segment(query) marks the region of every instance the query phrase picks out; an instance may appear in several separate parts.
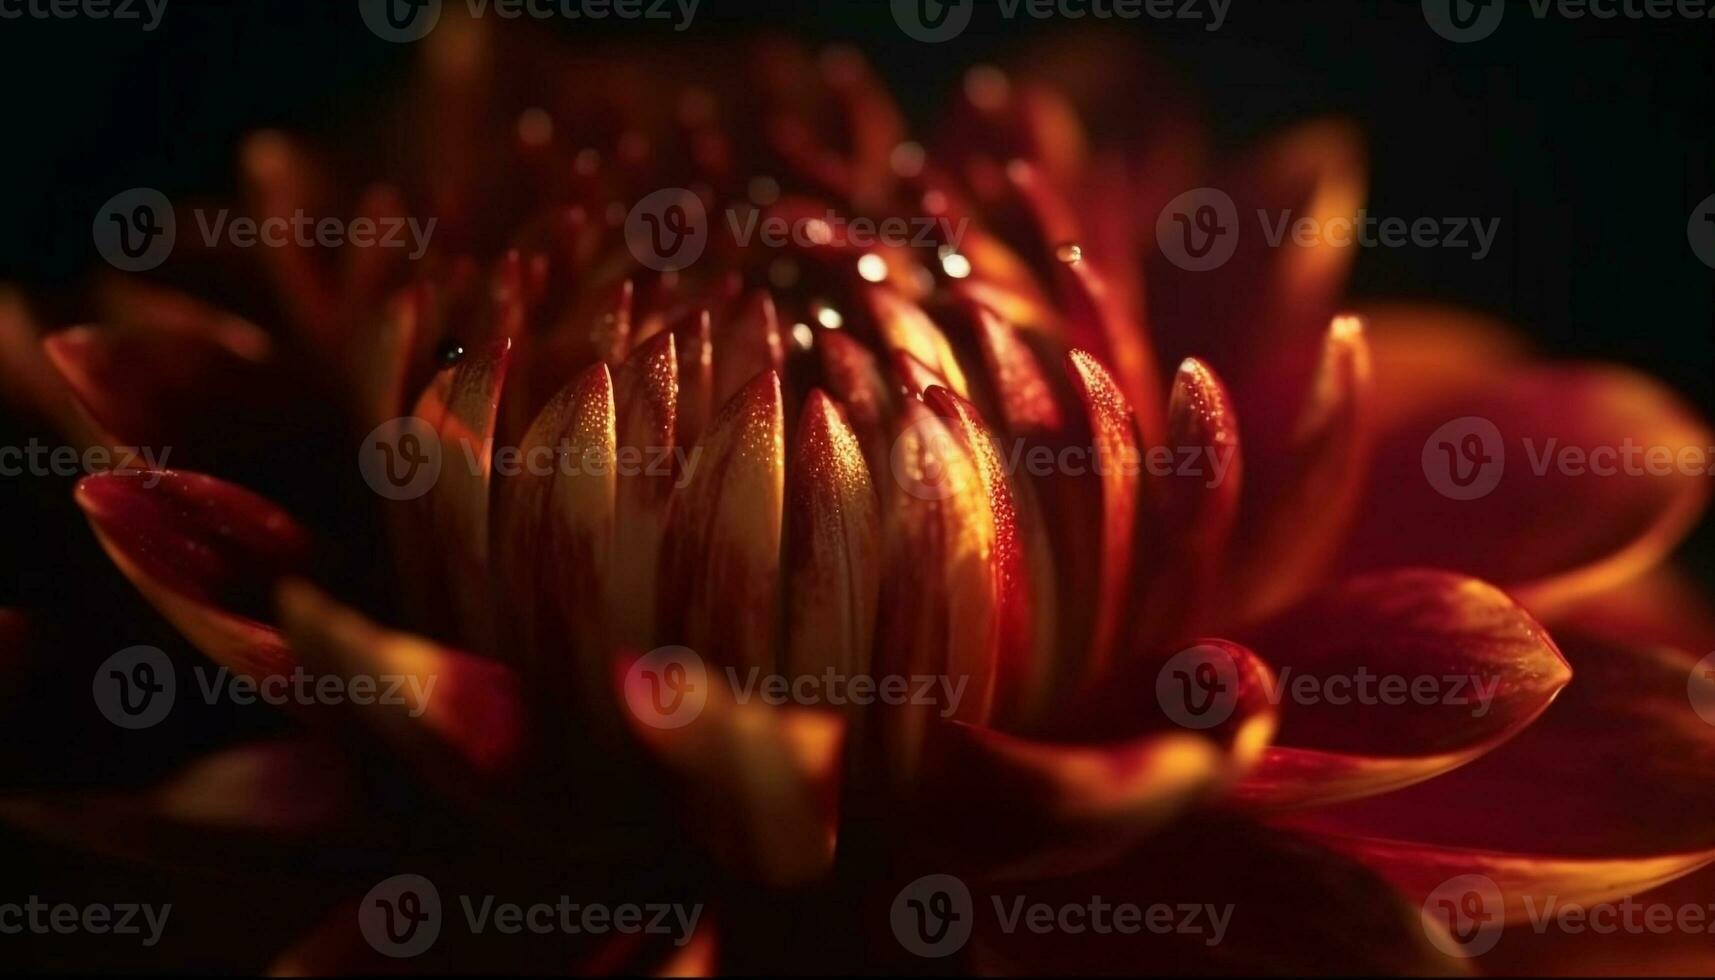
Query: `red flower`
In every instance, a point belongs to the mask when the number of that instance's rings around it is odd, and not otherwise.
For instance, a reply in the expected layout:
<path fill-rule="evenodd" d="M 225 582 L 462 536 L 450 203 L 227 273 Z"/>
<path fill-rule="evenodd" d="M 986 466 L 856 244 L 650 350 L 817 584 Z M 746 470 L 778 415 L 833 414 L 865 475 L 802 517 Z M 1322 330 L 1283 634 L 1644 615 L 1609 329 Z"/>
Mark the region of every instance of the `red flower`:
<path fill-rule="evenodd" d="M 1578 446 L 1709 447 L 1708 431 L 1654 383 L 1613 368 L 1532 364 L 1500 328 L 1451 311 L 1382 307 L 1336 316 L 1350 249 L 1242 241 L 1217 272 L 1185 271 L 1158 253 L 1154 216 L 1187 187 L 1220 187 L 1241 213 L 1284 208 L 1323 222 L 1355 211 L 1363 198 L 1362 151 L 1345 126 L 1312 122 L 1220 169 L 1207 168 L 1192 118 L 1132 64 L 1085 45 L 1014 76 L 978 69 L 927 151 L 907 140 L 903 117 L 855 54 L 765 47 L 745 72 L 565 53 L 448 23 L 428 43 L 426 84 L 405 115 L 424 148 L 353 206 L 378 219 L 421 206 L 443 229 L 419 267 L 371 249 L 335 270 L 310 246 L 260 249 L 290 334 L 283 342 L 177 292 L 124 280 L 105 294 L 113 324 L 49 334 L 37 356 L 17 308 L 4 323 L 7 378 L 87 443 L 179 446 L 184 463 L 227 472 L 272 406 L 333 394 L 367 438 L 333 458 L 277 457 L 280 470 L 348 483 L 353 449 L 376 466 L 440 465 L 422 497 L 384 502 L 398 607 L 364 616 L 308 584 L 318 537 L 254 492 L 189 470 L 86 478 L 76 497 L 118 568 L 207 658 L 242 675 L 401 679 L 392 703 L 296 706 L 301 738 L 229 750 L 145 796 L 12 800 L 3 812 L 40 831 L 177 861 L 213 858 L 268 874 L 333 844 L 398 848 L 396 871 L 601 896 L 647 892 L 710 905 L 689 945 L 590 943 L 554 952 L 583 968 L 914 968 L 887 923 L 922 875 L 949 874 L 977 894 L 965 965 L 1007 971 L 1460 970 L 1470 923 L 1434 916 L 1444 882 L 1482 875 L 1500 898 L 1475 923 L 1525 922 L 1537 904 L 1619 901 L 1715 861 L 1714 729 L 1698 720 L 1695 657 L 1715 636 L 1697 599 L 1657 564 L 1702 511 L 1703 478 L 1537 475 L 1516 464 L 1478 499 L 1452 499 L 1425 472 L 1425 440 L 1448 421 L 1479 416 L 1507 436 Z M 1099 899 L 1231 909 L 1219 943 L 1183 930 L 1097 935 L 1007 927 L 1006 895 L 1061 908 Z M 243 152 L 251 211 L 260 218 L 335 207 L 326 172 L 285 135 L 264 134 Z M 707 252 L 682 270 L 653 269 L 623 219 L 649 191 L 682 185 L 706 212 Z M 1582 946 L 1520 928 L 1475 962 L 1508 970 L 1678 966 L 1661 947 Z M 339 881 L 337 912 L 280 962 L 286 968 L 352 967 L 362 947 L 353 904 L 380 875 Z M 371 743 L 395 753 L 425 793 L 407 806 L 359 775 Z M 857 248 L 834 223 L 926 218 L 935 238 Z M 527 956 L 449 937 L 428 962 L 493 967 Z M 741 239 L 727 214 L 809 231 L 780 249 Z M 857 678 L 903 682 L 904 694 L 854 694 Z M 230 831 L 263 831 L 268 848 L 227 842 Z M 757 694 L 777 674 L 790 706 Z"/>

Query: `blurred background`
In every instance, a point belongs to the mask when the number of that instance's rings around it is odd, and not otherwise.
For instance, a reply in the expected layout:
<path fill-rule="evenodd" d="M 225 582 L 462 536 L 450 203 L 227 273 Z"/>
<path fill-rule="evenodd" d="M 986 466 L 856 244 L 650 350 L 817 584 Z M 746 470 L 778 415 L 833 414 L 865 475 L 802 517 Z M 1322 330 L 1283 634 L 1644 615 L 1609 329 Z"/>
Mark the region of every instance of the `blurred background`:
<path fill-rule="evenodd" d="M 1431 31 L 1418 0 L 1233 0 L 1218 32 L 1197 21 L 1139 19 L 1082 25 L 1137 35 L 1202 101 L 1220 151 L 1238 149 L 1294 120 L 1332 113 L 1355 119 L 1368 138 L 1371 212 L 1377 216 L 1499 218 L 1495 249 L 1479 262 L 1459 248 L 1360 248 L 1352 282 L 1353 296 L 1435 300 L 1482 310 L 1514 324 L 1553 357 L 1597 357 L 1640 367 L 1675 388 L 1707 417 L 1715 417 L 1715 276 L 1688 246 L 1686 224 L 1698 203 L 1715 192 L 1715 20 L 1533 19 L 1525 2 L 1512 3 L 1496 35 L 1478 43 L 1452 44 Z M 159 30 L 86 20 L 0 20 L 4 152 L 0 152 L 0 283 L 19 286 L 46 311 L 71 305 L 101 262 L 89 234 L 96 208 L 121 190 L 146 185 L 174 195 L 231 196 L 239 139 L 260 126 L 326 134 L 372 115 L 412 67 L 416 48 L 382 41 L 363 26 L 355 1 L 275 0 L 241 3 L 172 0 Z M 885 1 L 703 0 L 683 36 L 661 21 L 547 22 L 570 38 L 657 40 L 666 59 L 676 43 L 764 31 L 857 46 L 889 80 L 914 123 L 926 125 L 965 71 L 1066 25 L 1000 15 L 994 3 L 978 0 L 971 26 L 955 40 L 930 46 L 904 36 Z M 0 602 L 85 618 L 96 635 L 112 622 L 111 649 L 154 640 L 117 625 L 153 617 L 134 597 L 127 608 L 82 609 L 64 582 L 118 579 L 69 500 L 72 480 L 0 480 Z M 162 738 L 187 751 L 256 720 L 184 716 L 163 727 Z M 51 781 L 71 774 L 41 771 L 32 728 L 8 724 L 0 741 L 0 765 Z M 156 771 L 155 754 L 111 733 L 102 769 L 122 769 L 141 782 Z M 1715 585 L 1715 534 L 1706 523 L 1686 545 L 1684 557 Z M 75 869 L 72 858 L 33 846 L 14 872 Z M 51 435 L 0 413 L 0 446 Z M 89 712 L 87 697 L 74 704 L 34 710 Z M 20 853 L 17 843 L 0 833 L 0 853 Z"/>

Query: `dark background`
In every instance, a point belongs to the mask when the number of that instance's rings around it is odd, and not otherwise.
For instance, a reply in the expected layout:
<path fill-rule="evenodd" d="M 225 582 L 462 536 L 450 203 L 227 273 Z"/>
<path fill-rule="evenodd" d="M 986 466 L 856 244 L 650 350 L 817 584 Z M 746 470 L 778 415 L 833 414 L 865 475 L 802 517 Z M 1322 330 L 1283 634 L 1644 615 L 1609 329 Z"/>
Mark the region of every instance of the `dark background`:
<path fill-rule="evenodd" d="M 1362 248 L 1351 289 L 1354 296 L 1434 299 L 1490 312 L 1517 325 L 1551 355 L 1610 359 L 1638 366 L 1676 388 L 1707 417 L 1715 417 L 1715 273 L 1693 256 L 1684 229 L 1694 206 L 1715 191 L 1715 20 L 1537 20 L 1516 0 L 1495 37 L 1452 45 L 1429 30 L 1417 1 L 1234 0 L 1222 31 L 1207 34 L 1197 22 L 1139 20 L 1102 25 L 1139 34 L 1204 99 L 1220 148 L 1238 148 L 1295 119 L 1333 112 L 1355 118 L 1369 138 L 1371 213 L 1381 216 L 1501 218 L 1495 250 L 1481 263 L 1456 249 Z M 0 280 L 42 297 L 71 296 L 100 261 L 90 241 L 90 219 L 103 201 L 132 186 L 220 196 L 233 188 L 235 149 L 242 134 L 266 125 L 313 132 L 366 116 L 412 65 L 415 48 L 379 41 L 360 23 L 355 0 L 278 0 L 244 3 L 172 0 L 160 30 L 92 21 L 0 20 Z M 963 37 L 928 46 L 901 35 L 884 0 L 702 0 L 689 35 L 701 39 L 762 29 L 857 44 L 890 80 L 916 122 L 924 123 L 971 63 L 1000 58 L 1053 23 L 1004 19 L 984 0 Z M 70 504 L 70 482 L 34 478 L 0 486 L 0 601 L 135 624 L 145 608 L 68 609 L 68 581 L 115 576 Z M 163 761 L 248 721 L 176 715 L 147 754 L 107 732 L 139 781 Z M 53 777 L 30 763 L 49 747 L 14 725 L 0 726 L 0 767 Z M 569 36 L 616 34 L 681 39 L 663 22 L 559 24 Z M 39 850 L 14 871 L 78 875 L 68 856 Z M 1684 555 L 1708 577 L 1715 537 L 1706 523 Z M 36 431 L 0 415 L 0 444 L 21 445 Z M 68 709 L 92 716 L 87 696 L 74 691 Z M 106 650 L 150 641 L 130 630 Z M 0 852 L 20 852 L 0 834 Z"/>

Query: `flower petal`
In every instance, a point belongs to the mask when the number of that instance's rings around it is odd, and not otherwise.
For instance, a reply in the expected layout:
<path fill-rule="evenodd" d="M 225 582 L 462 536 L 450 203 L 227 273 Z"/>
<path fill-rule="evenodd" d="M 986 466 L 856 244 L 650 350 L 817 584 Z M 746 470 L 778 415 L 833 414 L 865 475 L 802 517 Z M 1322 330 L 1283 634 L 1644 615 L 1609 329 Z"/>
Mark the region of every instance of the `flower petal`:
<path fill-rule="evenodd" d="M 193 868 L 223 877 L 267 869 L 274 873 L 304 873 L 314 863 L 330 871 L 348 868 L 354 846 L 379 847 L 382 841 L 363 826 L 358 775 L 336 747 L 311 739 L 292 739 L 242 745 L 201 758 L 160 783 L 141 791 L 55 792 L 0 797 L 0 820 L 45 838 L 97 853 L 162 866 Z"/>
<path fill-rule="evenodd" d="M 491 787 L 515 772 L 522 762 L 525 713 L 516 676 L 500 663 L 439 646 L 418 636 L 382 629 L 304 582 L 288 580 L 277 593 L 282 625 L 308 671 L 340 677 L 348 684 L 363 677 L 396 695 L 352 706 L 362 721 L 415 768 L 421 777 L 454 797 L 484 799 L 484 787 Z"/>
<path fill-rule="evenodd" d="M 1386 435 L 1379 444 L 1369 483 L 1384 490 L 1356 523 L 1345 564 L 1353 570 L 1422 563 L 1462 571 L 1502 585 L 1539 613 L 1639 574 L 1663 558 L 1695 522 L 1708 500 L 1715 435 L 1676 397 L 1651 380 L 1617 367 L 1574 367 L 1514 371 L 1476 390 L 1452 394 Z M 1456 480 L 1494 480 L 1492 489 L 1473 498 L 1459 490 Z M 1470 439 L 1480 440 L 1482 456 L 1455 456 Z M 1471 484 L 1477 494 L 1488 482 Z"/>
<path fill-rule="evenodd" d="M 666 559 L 669 577 L 661 608 L 677 611 L 681 641 L 719 665 L 775 667 L 780 555 L 785 482 L 784 413 L 779 377 L 771 371 L 757 376 L 725 405 L 695 449 L 689 481 L 674 498 Z"/>
<path fill-rule="evenodd" d="M 1084 874 L 1024 882 L 972 883 L 976 924 L 969 952 L 975 969 L 986 974 L 1135 975 L 1141 963 L 1160 975 L 1461 975 L 1468 968 L 1432 945 L 1421 926 L 1419 909 L 1362 866 L 1294 835 L 1228 818 L 1207 816 L 1181 822 L 1117 861 Z M 1006 928 L 1003 916 L 1038 905 L 1056 909 L 1104 910 L 1110 926 L 1106 931 Z M 1113 929 L 1115 908 L 1128 905 L 1143 910 L 1171 909 L 1153 928 Z"/>
<path fill-rule="evenodd" d="M 1254 492 L 1245 509 L 1251 520 L 1241 525 L 1235 588 L 1240 598 L 1235 620 L 1242 622 L 1279 612 L 1322 582 L 1363 503 L 1364 472 L 1370 459 L 1373 426 L 1369 416 L 1373 387 L 1369 351 L 1361 321 L 1353 317 L 1339 317 L 1329 326 L 1316 378 L 1300 411 L 1287 459 L 1273 459 L 1258 479 L 1248 481 Z M 1247 467 L 1253 462 L 1247 435 Z"/>
<path fill-rule="evenodd" d="M 801 418 L 789 480 L 787 581 L 790 594 L 785 665 L 788 675 L 815 674 L 830 666 L 843 678 L 868 674 L 873 643 L 880 570 L 880 532 L 879 501 L 857 440 L 832 401 L 820 390 L 810 392 Z"/>
<path fill-rule="evenodd" d="M 210 658 L 250 677 L 276 673 L 292 664 L 292 656 L 276 629 L 266 623 L 269 591 L 277 578 L 306 568 L 311 548 L 309 537 L 284 511 L 255 494 L 205 475 L 169 471 L 146 471 L 139 473 L 106 473 L 85 478 L 77 485 L 76 498 L 106 552 L 121 571 L 156 609 Z"/>
<path fill-rule="evenodd" d="M 1245 639 L 1281 674 L 1277 697 L 1283 699 L 1281 733 L 1261 765 L 1235 791 L 1236 800 L 1249 807 L 1284 808 L 1330 803 L 1403 787 L 1471 761 L 1525 729 L 1551 703 L 1572 674 L 1551 639 L 1530 615 L 1497 589 L 1476 580 L 1437 571 L 1399 571 L 1350 580 L 1253 629 Z"/>
<path fill-rule="evenodd" d="M 826 711 L 775 707 L 753 700 L 738 701 L 721 671 L 706 670 L 696 713 L 686 723 L 662 724 L 635 711 L 628 714 L 634 732 L 655 757 L 675 777 L 685 797 L 685 812 L 697 814 L 690 826 L 725 864 L 774 886 L 795 886 L 819 877 L 831 867 L 835 850 L 846 723 L 839 715 Z M 631 705 L 648 704 L 647 671 L 634 669 L 635 662 L 615 666 L 620 700 Z"/>
<path fill-rule="evenodd" d="M 624 457 L 615 486 L 615 539 L 624 545 L 613 551 L 613 584 L 610 600 L 614 605 L 617 643 L 640 648 L 652 643 L 661 546 L 665 533 L 668 506 L 680 463 L 673 455 L 679 447 L 675 437 L 679 391 L 679 362 L 674 336 L 668 332 L 636 349 L 616 374 L 614 396 L 617 419 L 618 452 Z"/>
<path fill-rule="evenodd" d="M 1578 675 L 1542 718 L 1509 743 L 1468 766 L 1402 792 L 1294 816 L 1293 824 L 1327 837 L 1331 845 L 1363 859 L 1419 899 L 1450 877 L 1470 873 L 1486 874 L 1500 886 L 1510 920 L 1526 917 L 1525 900 L 1588 904 L 1616 899 L 1663 883 L 1715 860 L 1715 826 L 1706 818 L 1715 804 L 1715 785 L 1705 777 L 1715 761 L 1715 727 L 1697 716 L 1695 705 L 1715 703 L 1715 681 L 1698 673 L 1696 655 L 1665 648 L 1629 646 L 1564 630 L 1557 637 Z"/>
<path fill-rule="evenodd" d="M 1126 593 L 1132 570 L 1142 457 L 1132 409 L 1104 367 L 1091 355 L 1075 349 L 1066 356 L 1067 370 L 1082 400 L 1094 450 L 1099 484 L 1099 505 L 1096 544 L 1099 556 L 1094 618 L 1089 640 L 1088 669 L 1090 677 L 1098 675 L 1110 661 L 1125 617 Z"/>

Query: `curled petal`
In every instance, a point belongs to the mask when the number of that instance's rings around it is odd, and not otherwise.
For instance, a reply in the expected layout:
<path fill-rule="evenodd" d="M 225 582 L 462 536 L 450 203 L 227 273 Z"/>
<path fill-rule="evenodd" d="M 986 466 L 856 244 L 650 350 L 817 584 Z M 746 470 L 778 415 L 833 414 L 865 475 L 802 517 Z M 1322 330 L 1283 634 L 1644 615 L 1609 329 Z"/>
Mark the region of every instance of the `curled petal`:
<path fill-rule="evenodd" d="M 1241 621 L 1276 613 L 1319 583 L 1338 553 L 1359 510 L 1373 437 L 1370 404 L 1373 388 L 1369 352 L 1361 321 L 1351 317 L 1336 318 L 1326 334 L 1321 363 L 1291 439 L 1291 457 L 1274 461 L 1262 478 L 1251 483 L 1264 491 L 1254 495 L 1255 522 L 1243 529 L 1242 565 L 1237 571 Z"/>
<path fill-rule="evenodd" d="M 46 838 L 105 855 L 222 875 L 233 875 L 235 859 L 250 868 L 267 867 L 277 873 L 301 873 L 318 862 L 345 871 L 354 846 L 380 847 L 381 841 L 362 827 L 358 774 L 335 748 L 318 741 L 302 739 L 259 743 L 228 749 L 198 760 L 162 782 L 143 791 L 88 793 L 41 793 L 0 797 L 0 820 Z"/>
<path fill-rule="evenodd" d="M 971 883 L 975 920 L 970 952 L 976 971 L 1001 975 L 1064 973 L 1076 975 L 1135 975 L 1139 962 L 1164 975 L 1320 975 L 1353 971 L 1373 975 L 1445 976 L 1469 972 L 1462 962 L 1435 948 L 1423 930 L 1418 908 L 1373 872 L 1313 841 L 1234 819 L 1208 816 L 1179 822 L 1120 859 L 1084 873 L 1019 882 Z M 1092 895 L 1109 906 L 1172 907 L 1174 928 L 1058 930 L 1008 929 L 1005 917 L 1039 903 L 1050 908 L 1093 908 Z"/>
<path fill-rule="evenodd" d="M 1247 639 L 1281 676 L 1275 697 L 1282 703 L 1280 735 L 1260 766 L 1235 791 L 1240 804 L 1253 807 L 1286 808 L 1336 802 L 1399 788 L 1467 763 L 1526 729 L 1571 679 L 1571 670 L 1544 629 L 1503 592 L 1476 580 L 1441 572 L 1401 571 L 1348 580 L 1250 632 Z"/>
<path fill-rule="evenodd" d="M 439 435 L 442 473 L 422 501 L 443 569 L 443 602 L 438 616 L 425 614 L 428 622 L 444 619 L 448 608 L 454 613 L 456 633 L 482 649 L 493 647 L 494 627 L 489 589 L 468 587 L 469 583 L 483 582 L 489 563 L 489 518 L 494 436 L 501 394 L 511 357 L 511 341 L 500 341 L 465 356 L 459 363 L 442 369 L 419 399 L 413 414 L 433 427 Z"/>
<path fill-rule="evenodd" d="M 439 646 L 420 637 L 381 628 L 302 581 L 286 581 L 277 592 L 280 618 L 295 650 L 308 671 L 342 678 L 349 689 L 353 682 L 372 684 L 395 695 L 352 706 L 362 721 L 393 749 L 401 753 L 425 779 L 454 796 L 478 794 L 518 771 L 524 749 L 524 705 L 515 675 L 499 663 Z"/>
<path fill-rule="evenodd" d="M 887 460 L 887 426 L 894 410 L 894 397 L 875 356 L 864 345 L 839 331 L 829 331 L 821 335 L 818 345 L 822 352 L 823 369 L 830 389 L 844 410 L 845 415 L 863 446 L 872 473 L 882 473 Z"/>
<path fill-rule="evenodd" d="M 267 623 L 269 589 L 279 577 L 304 570 L 312 550 L 308 536 L 284 511 L 252 493 L 202 474 L 147 470 L 140 473 L 115 472 L 87 477 L 78 484 L 76 498 L 102 545 L 119 569 L 157 610 L 211 659 L 249 676 L 279 673 L 293 660 L 277 629 Z"/>
<path fill-rule="evenodd" d="M 1715 704 L 1715 678 L 1706 677 L 1694 653 L 1611 641 L 1563 629 L 1557 636 L 1577 675 L 1547 713 L 1513 740 L 1467 766 L 1401 792 L 1293 816 L 1294 825 L 1327 837 L 1331 845 L 1358 856 L 1419 899 L 1456 874 L 1486 874 L 1500 886 L 1508 917 L 1517 920 L 1528 911 L 1525 901 L 1587 904 L 1615 900 L 1661 884 L 1715 860 L 1715 829 L 1707 819 L 1715 792 L 1705 775 L 1715 763 L 1715 726 L 1697 712 Z"/>
<path fill-rule="evenodd" d="M 1177 374 L 1169 404 L 1167 450 L 1171 452 L 1175 470 L 1159 482 L 1160 501 L 1147 532 L 1153 559 L 1144 593 L 1145 612 L 1140 621 L 1143 651 L 1157 650 L 1203 631 L 1213 608 L 1217 584 L 1223 572 L 1238 508 L 1242 474 L 1238 421 L 1225 388 L 1205 363 L 1188 358 Z M 1195 465 L 1185 468 L 1183 464 L 1193 452 Z"/>
<path fill-rule="evenodd" d="M 800 885 L 825 873 L 833 861 L 846 726 L 841 716 L 824 711 L 776 707 L 755 701 L 737 699 L 723 672 L 705 670 L 685 691 L 697 707 L 687 723 L 660 724 L 666 716 L 634 711 L 628 715 L 638 739 L 677 780 L 690 808 L 699 815 L 697 826 L 717 855 L 736 869 L 774 886 Z M 616 665 L 619 699 L 631 705 L 648 704 L 650 675 L 641 660 Z"/>
<path fill-rule="evenodd" d="M 1090 643 L 1090 676 L 1097 676 L 1110 660 L 1125 615 L 1126 589 L 1131 576 L 1142 457 L 1131 407 L 1103 366 L 1087 352 L 1073 350 L 1067 357 L 1068 372 L 1083 402 L 1100 481 L 1099 566 L 1095 616 Z"/>
<path fill-rule="evenodd" d="M 1715 435 L 1675 396 L 1651 380 L 1617 367 L 1572 367 L 1514 371 L 1476 389 L 1447 396 L 1379 440 L 1370 482 L 1386 489 L 1361 516 L 1346 555 L 1349 569 L 1363 569 L 1410 563 L 1452 568 L 1502 584 L 1539 613 L 1624 581 L 1661 561 L 1694 523 L 1708 501 Z"/>

